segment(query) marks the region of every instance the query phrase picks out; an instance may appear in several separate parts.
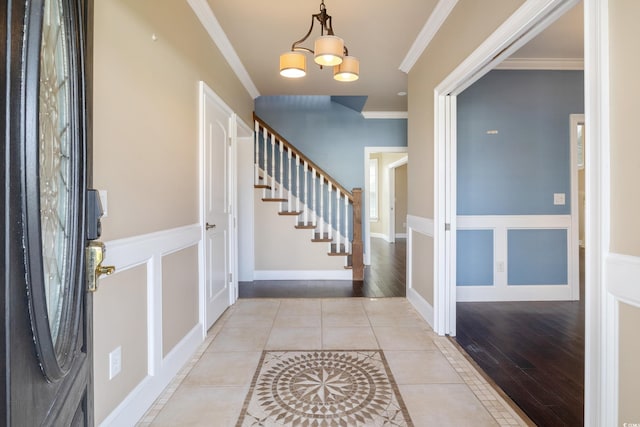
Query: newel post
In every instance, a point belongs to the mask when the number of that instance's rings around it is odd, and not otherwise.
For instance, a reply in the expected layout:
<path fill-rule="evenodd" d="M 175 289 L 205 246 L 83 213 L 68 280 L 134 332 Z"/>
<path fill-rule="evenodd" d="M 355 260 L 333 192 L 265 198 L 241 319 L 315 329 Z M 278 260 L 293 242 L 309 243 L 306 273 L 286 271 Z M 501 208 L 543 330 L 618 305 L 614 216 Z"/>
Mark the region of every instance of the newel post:
<path fill-rule="evenodd" d="M 352 261 L 353 281 L 364 281 L 363 243 L 362 238 L 362 188 L 355 188 L 352 190 L 353 200 L 353 229 L 352 252 Z"/>

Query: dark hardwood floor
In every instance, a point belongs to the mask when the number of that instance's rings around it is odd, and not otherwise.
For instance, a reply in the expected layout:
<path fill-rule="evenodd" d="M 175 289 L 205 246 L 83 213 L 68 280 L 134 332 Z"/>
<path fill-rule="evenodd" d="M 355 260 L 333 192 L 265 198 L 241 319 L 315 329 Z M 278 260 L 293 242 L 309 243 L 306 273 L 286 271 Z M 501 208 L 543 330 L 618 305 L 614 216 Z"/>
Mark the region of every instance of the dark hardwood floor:
<path fill-rule="evenodd" d="M 294 280 L 239 282 L 239 298 L 323 298 L 346 297 L 394 297 L 405 296 L 406 292 L 405 283 L 406 261 L 406 239 L 396 239 L 396 243 L 388 243 L 382 239 L 371 238 L 371 265 L 365 267 L 364 281 L 324 280 Z"/>
<path fill-rule="evenodd" d="M 584 406 L 584 292 L 581 292 L 581 302 L 510 302 L 488 303 L 457 303 L 457 341 L 469 355 L 504 392 L 539 426 L 582 426 Z M 583 269 L 581 267 L 581 289 L 584 289 Z"/>

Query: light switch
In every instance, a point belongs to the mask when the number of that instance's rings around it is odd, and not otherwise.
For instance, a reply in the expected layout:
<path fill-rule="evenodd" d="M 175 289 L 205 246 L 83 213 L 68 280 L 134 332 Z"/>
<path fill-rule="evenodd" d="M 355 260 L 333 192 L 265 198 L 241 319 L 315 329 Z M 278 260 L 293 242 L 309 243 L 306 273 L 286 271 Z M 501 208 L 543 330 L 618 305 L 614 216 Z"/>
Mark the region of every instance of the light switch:
<path fill-rule="evenodd" d="M 565 193 L 554 193 L 554 205 L 565 205 Z"/>
<path fill-rule="evenodd" d="M 108 210 L 107 205 L 107 190 L 98 190 L 103 211 L 103 218 L 107 217 Z"/>

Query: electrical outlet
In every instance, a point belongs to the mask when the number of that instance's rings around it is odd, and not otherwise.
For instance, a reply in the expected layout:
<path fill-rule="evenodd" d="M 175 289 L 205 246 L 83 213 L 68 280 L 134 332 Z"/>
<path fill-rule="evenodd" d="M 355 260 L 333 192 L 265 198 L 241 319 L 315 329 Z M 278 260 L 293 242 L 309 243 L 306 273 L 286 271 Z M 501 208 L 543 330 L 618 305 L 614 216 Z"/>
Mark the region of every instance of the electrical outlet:
<path fill-rule="evenodd" d="M 554 205 L 565 205 L 565 193 L 554 193 Z"/>
<path fill-rule="evenodd" d="M 497 272 L 502 273 L 505 271 L 505 265 L 503 261 L 498 261 L 496 266 Z"/>
<path fill-rule="evenodd" d="M 121 346 L 118 346 L 116 349 L 109 353 L 109 380 L 113 379 L 117 375 L 120 373 L 122 366 L 122 361 Z"/>

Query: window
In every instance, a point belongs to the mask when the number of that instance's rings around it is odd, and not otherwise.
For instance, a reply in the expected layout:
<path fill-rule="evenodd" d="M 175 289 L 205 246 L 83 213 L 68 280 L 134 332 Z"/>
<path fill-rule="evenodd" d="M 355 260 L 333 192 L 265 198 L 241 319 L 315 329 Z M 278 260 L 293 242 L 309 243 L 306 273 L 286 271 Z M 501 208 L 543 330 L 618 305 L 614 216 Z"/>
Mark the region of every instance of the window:
<path fill-rule="evenodd" d="M 378 158 L 370 158 L 369 163 L 369 220 L 378 220 Z"/>

